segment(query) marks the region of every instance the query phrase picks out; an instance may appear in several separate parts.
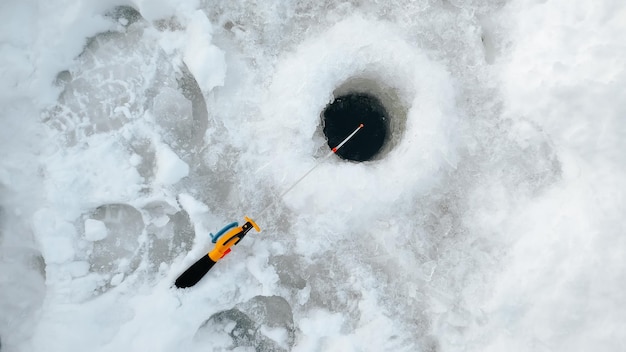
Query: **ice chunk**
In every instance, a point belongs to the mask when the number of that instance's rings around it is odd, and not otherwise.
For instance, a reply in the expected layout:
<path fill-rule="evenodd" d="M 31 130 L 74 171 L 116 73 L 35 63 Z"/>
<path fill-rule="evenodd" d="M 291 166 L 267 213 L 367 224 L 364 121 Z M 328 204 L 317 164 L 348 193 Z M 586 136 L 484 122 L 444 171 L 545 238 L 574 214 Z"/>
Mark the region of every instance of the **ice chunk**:
<path fill-rule="evenodd" d="M 188 38 L 188 42 L 184 52 L 184 61 L 194 76 L 203 92 L 205 94 L 217 86 L 223 86 L 226 74 L 225 52 L 220 49 L 211 43 L 213 29 L 210 22 L 202 11 L 198 10 L 192 17 L 191 22 L 187 28 Z"/>
<path fill-rule="evenodd" d="M 123 281 L 124 277 L 124 273 L 117 273 L 111 280 L 111 284 L 112 286 L 116 286 L 120 284 Z"/>
<path fill-rule="evenodd" d="M 107 233 L 106 225 L 101 221 L 93 219 L 86 219 L 85 222 L 85 238 L 89 241 L 98 241 L 103 239 L 107 237 L 108 231 Z"/>
<path fill-rule="evenodd" d="M 174 184 L 181 180 L 184 177 L 188 176 L 189 172 L 189 166 L 183 161 L 166 145 L 162 144 L 157 145 L 156 151 L 157 169 L 155 177 L 155 182 L 163 184 Z"/>

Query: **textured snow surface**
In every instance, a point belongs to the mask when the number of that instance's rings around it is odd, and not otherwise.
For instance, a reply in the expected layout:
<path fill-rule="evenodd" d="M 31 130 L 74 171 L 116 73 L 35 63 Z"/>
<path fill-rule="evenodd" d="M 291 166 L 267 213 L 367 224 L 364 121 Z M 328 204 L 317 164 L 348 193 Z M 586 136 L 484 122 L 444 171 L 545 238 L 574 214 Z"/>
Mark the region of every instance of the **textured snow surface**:
<path fill-rule="evenodd" d="M 626 4 L 622 1 L 299 1 L 46 1 L 26 0 L 0 3 L 0 351 L 624 351 L 626 347 L 626 128 Z M 390 114 L 390 137 L 376 161 L 353 163 L 329 157 L 319 115 L 334 96 L 357 90 L 378 96 Z M 246 215 L 256 220 L 263 232 L 251 232 L 192 289 L 176 290 L 170 287 L 177 276 L 212 247 L 209 234 Z M 315 171 L 282 199 L 277 196 L 317 163 Z"/>

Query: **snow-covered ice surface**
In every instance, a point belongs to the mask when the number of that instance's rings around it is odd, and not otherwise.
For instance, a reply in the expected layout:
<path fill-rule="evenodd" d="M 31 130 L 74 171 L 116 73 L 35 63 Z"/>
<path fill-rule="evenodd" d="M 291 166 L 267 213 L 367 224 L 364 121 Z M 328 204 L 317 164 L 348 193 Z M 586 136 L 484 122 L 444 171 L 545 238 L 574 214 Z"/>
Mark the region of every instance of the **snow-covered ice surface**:
<path fill-rule="evenodd" d="M 42 1 L 26 0 L 0 3 L 0 351 L 622 351 L 626 349 L 626 130 L 626 3 L 619 1 L 296 1 Z M 391 114 L 391 138 L 376 160 L 356 164 L 333 158 L 324 160 L 314 173 L 283 199 L 276 197 L 329 152 L 320 125 L 320 113 L 334 96 L 355 89 L 377 95 Z M 209 232 L 252 215 L 264 231 L 250 234 L 196 286 L 185 291 L 170 288 L 183 270 L 211 248 Z M 277 204 L 258 218 L 254 216 L 273 200 Z"/>

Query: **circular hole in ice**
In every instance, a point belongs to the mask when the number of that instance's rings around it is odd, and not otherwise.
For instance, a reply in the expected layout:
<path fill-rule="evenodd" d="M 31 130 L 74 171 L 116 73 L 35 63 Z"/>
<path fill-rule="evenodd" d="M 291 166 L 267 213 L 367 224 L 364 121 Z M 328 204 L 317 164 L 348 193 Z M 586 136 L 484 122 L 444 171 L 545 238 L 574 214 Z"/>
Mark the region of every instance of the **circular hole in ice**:
<path fill-rule="evenodd" d="M 364 127 L 350 140 L 344 146 L 338 150 L 336 154 L 343 159 L 360 162 L 372 160 L 384 146 L 388 136 L 388 114 L 385 108 L 378 98 L 368 93 L 348 93 L 339 96 L 325 108 L 322 114 L 323 124 L 323 131 L 330 147 L 335 147 L 340 143 L 362 123 Z"/>

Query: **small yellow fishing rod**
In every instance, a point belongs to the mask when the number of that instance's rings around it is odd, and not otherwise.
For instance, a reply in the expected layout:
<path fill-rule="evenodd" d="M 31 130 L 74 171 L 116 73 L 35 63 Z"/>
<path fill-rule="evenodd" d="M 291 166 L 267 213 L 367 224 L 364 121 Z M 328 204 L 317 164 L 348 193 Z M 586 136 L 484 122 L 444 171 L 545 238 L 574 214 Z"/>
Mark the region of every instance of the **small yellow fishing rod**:
<path fill-rule="evenodd" d="M 176 288 L 187 288 L 195 285 L 214 265 L 231 251 L 231 247 L 239 243 L 251 229 L 255 229 L 258 233 L 262 230 L 250 217 L 244 216 L 245 223 L 240 227 L 236 221 L 227 225 L 217 233 L 215 235 L 211 234 L 212 240 L 215 245 L 212 250 L 198 260 L 176 279 L 175 284 Z M 279 200 L 281 199 L 298 184 L 318 167 L 322 162 L 335 153 L 357 133 L 365 125 L 361 124 L 340 143 L 329 152 L 324 158 L 319 161 L 301 177 L 296 181 L 276 199 L 265 207 L 258 215 L 261 215 Z"/>

